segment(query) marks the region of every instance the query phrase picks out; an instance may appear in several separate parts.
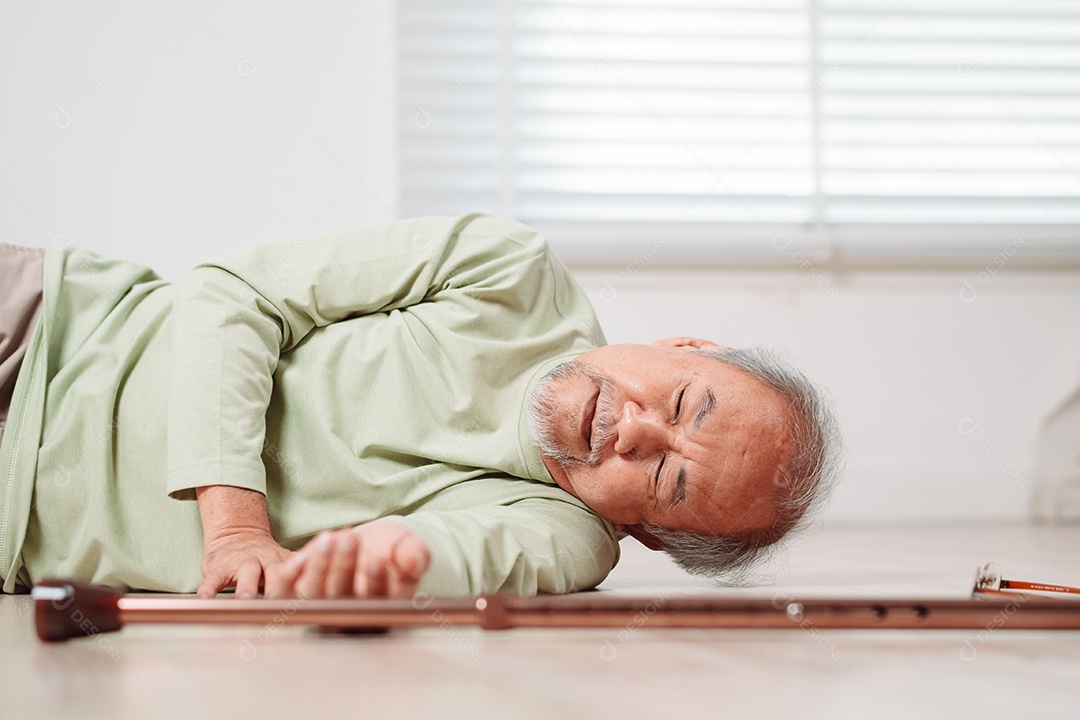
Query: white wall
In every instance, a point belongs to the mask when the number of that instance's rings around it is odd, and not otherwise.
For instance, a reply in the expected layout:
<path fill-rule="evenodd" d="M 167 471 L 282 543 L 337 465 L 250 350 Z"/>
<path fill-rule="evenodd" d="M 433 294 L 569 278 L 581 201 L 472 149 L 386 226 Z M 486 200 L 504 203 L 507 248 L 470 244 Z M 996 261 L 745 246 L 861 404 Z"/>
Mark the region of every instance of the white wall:
<path fill-rule="evenodd" d="M 159 0 L 139 3 L 111 1 L 94 3 L 68 2 L 3 3 L 0 14 L 0 240 L 43 247 L 61 233 L 77 245 L 146 262 L 168 278 L 222 250 L 358 222 L 393 217 L 397 208 L 394 1 L 287 3 Z"/>
<path fill-rule="evenodd" d="M 0 241 L 46 246 L 58 236 L 98 252 L 143 261 L 171 279 L 193 264 L 229 249 L 397 215 L 397 128 L 394 0 L 294 4 L 183 2 L 123 3 L 6 3 L 0 10 Z M 831 389 L 838 401 L 850 451 L 849 473 L 833 504 L 830 520 L 1022 517 L 1030 497 L 1035 431 L 1042 415 L 1080 381 L 1080 272 L 1040 273 L 1006 268 L 982 285 L 974 302 L 963 302 L 959 288 L 979 270 L 846 273 L 824 288 L 794 266 L 767 271 L 663 270 L 649 266 L 621 277 L 626 268 L 573 268 L 592 296 L 611 342 L 637 342 L 674 334 L 697 334 L 734 345 L 756 343 L 785 348 L 812 375 Z"/>

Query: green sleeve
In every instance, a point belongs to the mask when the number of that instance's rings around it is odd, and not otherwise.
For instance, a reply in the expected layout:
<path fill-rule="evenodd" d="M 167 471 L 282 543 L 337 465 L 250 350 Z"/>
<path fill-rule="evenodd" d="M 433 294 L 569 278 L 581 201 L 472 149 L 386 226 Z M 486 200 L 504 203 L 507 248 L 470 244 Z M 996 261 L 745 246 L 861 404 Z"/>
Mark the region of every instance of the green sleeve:
<path fill-rule="evenodd" d="M 420 584 L 418 592 L 445 597 L 473 596 L 500 591 L 532 596 L 538 592 L 563 593 L 587 589 L 599 585 L 619 559 L 619 546 L 612 526 L 591 512 L 572 503 L 536 497 L 505 506 L 481 507 L 461 510 L 421 511 L 405 516 L 389 516 L 383 519 L 401 523 L 425 541 L 432 554 L 431 564 Z"/>
<path fill-rule="evenodd" d="M 459 291 L 482 295 L 485 287 L 494 287 L 546 256 L 546 242 L 538 232 L 519 223 L 484 215 L 453 217 L 420 218 L 344 229 L 238 251 L 194 267 L 175 285 L 171 366 L 168 382 L 166 492 L 175 499 L 194 500 L 196 486 L 221 484 L 266 492 L 265 470 L 261 456 L 265 438 L 265 417 L 279 356 L 301 342 L 312 330 L 352 317 L 407 307 Z"/>

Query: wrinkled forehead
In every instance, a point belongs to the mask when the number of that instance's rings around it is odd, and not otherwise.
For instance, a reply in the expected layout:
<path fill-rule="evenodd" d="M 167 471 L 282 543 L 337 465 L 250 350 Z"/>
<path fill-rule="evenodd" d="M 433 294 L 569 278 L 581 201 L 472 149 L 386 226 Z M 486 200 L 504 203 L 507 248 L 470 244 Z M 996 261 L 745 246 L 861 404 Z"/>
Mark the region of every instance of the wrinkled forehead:
<path fill-rule="evenodd" d="M 787 481 L 787 472 L 794 445 L 787 401 L 776 391 L 742 370 L 727 368 L 716 373 L 719 379 L 712 390 L 715 396 L 715 409 L 701 425 L 700 441 L 702 448 L 691 471 L 699 474 L 697 506 L 713 532 L 718 530 L 717 523 L 726 532 L 737 532 L 771 526 L 775 515 L 775 500 Z"/>
<path fill-rule="evenodd" d="M 746 440 L 780 442 L 791 438 L 789 402 L 776 390 L 746 371 L 709 358 L 701 358 L 710 362 L 701 377 L 715 398 L 715 407 L 722 412 L 713 412 L 700 429 L 708 435 L 723 449 L 732 444 L 738 445 Z"/>

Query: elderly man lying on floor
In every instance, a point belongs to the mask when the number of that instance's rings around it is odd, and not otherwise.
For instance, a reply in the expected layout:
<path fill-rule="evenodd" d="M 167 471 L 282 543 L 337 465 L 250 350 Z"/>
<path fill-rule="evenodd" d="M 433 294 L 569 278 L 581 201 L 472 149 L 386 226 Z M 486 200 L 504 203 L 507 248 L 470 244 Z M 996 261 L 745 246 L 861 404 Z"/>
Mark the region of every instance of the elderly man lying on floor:
<path fill-rule="evenodd" d="M 594 587 L 613 569 L 626 534 L 669 554 L 688 571 L 734 579 L 797 525 L 831 480 L 835 425 L 825 400 L 803 376 L 762 351 L 732 349 L 682 336 L 644 345 L 607 345 L 587 297 L 535 229 L 484 214 L 375 224 L 237 251 L 194 268 L 173 284 L 147 267 L 71 247 L 49 248 L 43 256 L 41 311 L 18 373 L 0 453 L 0 569 L 6 593 L 56 575 L 143 589 L 211 595 L 230 586 L 240 595 L 385 596 L 566 592 Z"/>

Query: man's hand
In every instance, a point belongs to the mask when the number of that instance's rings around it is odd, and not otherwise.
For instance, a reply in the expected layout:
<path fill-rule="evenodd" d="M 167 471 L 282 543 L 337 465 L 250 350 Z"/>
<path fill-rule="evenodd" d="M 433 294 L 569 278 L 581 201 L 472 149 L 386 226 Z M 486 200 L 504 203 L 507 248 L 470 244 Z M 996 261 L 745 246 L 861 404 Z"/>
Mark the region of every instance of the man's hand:
<path fill-rule="evenodd" d="M 271 577 L 293 553 L 278 545 L 269 532 L 258 529 L 241 528 L 218 535 L 205 543 L 202 570 L 204 581 L 197 590 L 199 597 L 213 597 L 217 592 L 230 585 L 234 585 L 237 597 L 256 597 L 260 587 L 260 581 L 265 577 L 268 585 Z"/>
<path fill-rule="evenodd" d="M 283 565 L 277 566 L 268 573 L 265 596 L 271 598 L 295 596 L 304 597 L 372 597 L 409 598 L 413 596 L 422 577 L 430 563 L 430 552 L 425 542 L 401 525 L 391 521 L 374 521 L 360 526 L 319 533 Z"/>
<path fill-rule="evenodd" d="M 255 596 L 258 592 L 261 580 L 286 560 L 292 553 L 278 545 L 271 535 L 265 497 L 261 492 L 237 487 L 213 485 L 198 487 L 196 491 L 204 537 L 204 555 L 201 569 L 204 579 L 197 592 L 200 597 L 213 597 L 217 592 L 230 585 L 235 585 L 237 597 Z"/>

